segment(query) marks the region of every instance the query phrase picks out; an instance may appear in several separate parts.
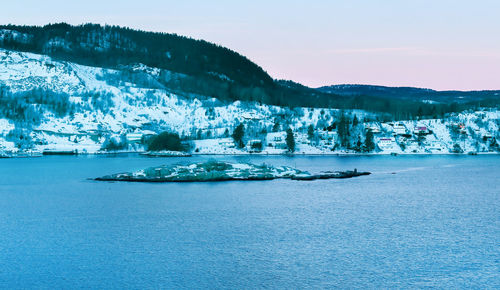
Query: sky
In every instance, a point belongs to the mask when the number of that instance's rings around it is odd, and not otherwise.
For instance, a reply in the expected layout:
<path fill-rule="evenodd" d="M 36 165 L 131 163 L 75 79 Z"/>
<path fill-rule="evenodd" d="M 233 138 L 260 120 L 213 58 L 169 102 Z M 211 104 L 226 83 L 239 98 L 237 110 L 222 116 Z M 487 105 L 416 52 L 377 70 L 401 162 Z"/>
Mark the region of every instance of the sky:
<path fill-rule="evenodd" d="M 310 0 L 306 1 L 286 0 L 256 0 L 250 1 L 204 0 L 134 0 L 84 0 L 16 0 L 0 4 L 0 23 L 7 24 L 43 25 L 48 23 L 67 22 L 72 24 L 95 23 L 125 26 L 146 30 L 175 33 L 220 44 L 244 55 L 261 66 L 274 78 L 292 80 L 314 87 L 336 84 L 371 84 L 393 86 L 411 86 L 445 90 L 455 89 L 466 90 L 500 89 L 500 0 Z"/>

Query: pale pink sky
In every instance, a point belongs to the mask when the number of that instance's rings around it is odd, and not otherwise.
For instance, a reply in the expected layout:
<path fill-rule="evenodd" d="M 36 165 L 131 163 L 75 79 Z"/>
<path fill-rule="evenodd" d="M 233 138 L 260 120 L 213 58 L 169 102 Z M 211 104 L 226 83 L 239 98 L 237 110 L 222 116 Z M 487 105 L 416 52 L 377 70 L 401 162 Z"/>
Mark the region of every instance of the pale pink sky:
<path fill-rule="evenodd" d="M 170 32 L 202 39 L 223 45 L 239 52 L 259 64 L 275 78 L 291 79 L 313 87 L 333 84 L 350 83 L 424 87 L 436 89 L 459 89 L 463 90 L 500 89 L 500 0 L 313 0 L 305 1 L 289 0 L 219 1 L 185 0 L 181 1 L 157 0 L 113 0 L 109 1 L 93 0 L 49 0 L 45 1 L 25 0 L 2 3 L 0 18 L 2 23 L 27 24 L 42 24 L 65 21 L 74 24 L 88 22 L 113 24 L 148 30 Z"/>

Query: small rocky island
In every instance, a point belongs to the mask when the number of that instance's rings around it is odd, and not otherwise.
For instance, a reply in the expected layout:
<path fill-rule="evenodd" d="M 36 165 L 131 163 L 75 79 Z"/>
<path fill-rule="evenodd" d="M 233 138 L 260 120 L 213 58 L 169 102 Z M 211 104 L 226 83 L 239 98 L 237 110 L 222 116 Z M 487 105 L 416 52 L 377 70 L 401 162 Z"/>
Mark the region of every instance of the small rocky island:
<path fill-rule="evenodd" d="M 370 174 L 369 172 L 347 171 L 325 172 L 321 172 L 317 174 L 312 174 L 306 171 L 302 171 L 288 166 L 278 166 L 276 167 L 264 164 L 260 165 L 256 165 L 248 163 L 232 163 L 212 160 L 203 163 L 181 164 L 166 166 L 153 167 L 129 173 L 120 173 L 96 178 L 97 181 L 116 181 L 139 182 L 209 182 L 220 181 L 243 180 L 268 180 L 281 179 L 304 180 L 328 179 L 341 178 L 350 178 Z"/>

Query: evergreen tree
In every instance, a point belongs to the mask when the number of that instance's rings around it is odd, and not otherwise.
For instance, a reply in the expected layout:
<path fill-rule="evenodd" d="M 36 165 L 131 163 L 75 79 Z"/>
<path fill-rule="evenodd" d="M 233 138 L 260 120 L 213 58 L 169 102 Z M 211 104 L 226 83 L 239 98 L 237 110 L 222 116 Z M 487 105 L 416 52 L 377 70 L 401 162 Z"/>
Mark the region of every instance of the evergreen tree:
<path fill-rule="evenodd" d="M 417 112 L 417 115 L 419 118 L 423 116 L 423 109 L 420 105 Z"/>
<path fill-rule="evenodd" d="M 434 104 L 431 108 L 431 110 L 430 115 L 433 116 L 431 117 L 436 119 L 438 118 L 437 114 L 437 110 L 435 105 Z"/>
<path fill-rule="evenodd" d="M 308 135 L 308 139 L 311 140 L 314 138 L 314 127 L 312 124 L 308 127 L 308 131 L 307 133 Z"/>
<path fill-rule="evenodd" d="M 232 135 L 234 141 L 238 148 L 243 148 L 245 145 L 243 141 L 244 135 L 244 129 L 245 131 L 244 125 L 240 123 L 235 129 Z"/>
<path fill-rule="evenodd" d="M 272 131 L 274 132 L 278 132 L 280 129 L 280 124 L 277 120 L 273 126 Z"/>
<path fill-rule="evenodd" d="M 362 145 L 363 145 L 361 141 L 361 137 L 359 136 L 358 135 L 358 140 L 356 144 L 356 150 L 359 151 L 361 150 Z"/>
<path fill-rule="evenodd" d="M 357 126 L 359 122 L 357 117 L 355 114 L 352 122 L 353 127 L 356 127 Z"/>
<path fill-rule="evenodd" d="M 372 131 L 371 130 L 367 130 L 366 134 L 365 143 L 366 150 L 369 152 L 371 152 L 375 149 L 374 136 Z"/>
<path fill-rule="evenodd" d="M 346 117 L 343 111 L 342 110 L 341 115 L 339 121 L 338 120 L 337 130 L 340 141 L 340 143 L 342 147 L 346 147 L 348 145 L 349 137 L 349 125 L 347 121 Z"/>
<path fill-rule="evenodd" d="M 295 141 L 293 132 L 291 128 L 288 128 L 286 132 L 286 142 L 288 149 L 289 152 L 295 152 Z"/>

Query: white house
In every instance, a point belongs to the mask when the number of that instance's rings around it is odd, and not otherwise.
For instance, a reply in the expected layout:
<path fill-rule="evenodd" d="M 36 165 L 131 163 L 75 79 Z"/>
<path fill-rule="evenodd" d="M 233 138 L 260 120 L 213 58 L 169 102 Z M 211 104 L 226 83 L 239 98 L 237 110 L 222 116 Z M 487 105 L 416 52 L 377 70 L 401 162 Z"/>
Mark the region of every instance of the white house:
<path fill-rule="evenodd" d="M 418 126 L 414 128 L 414 134 L 418 135 L 421 134 L 428 134 L 429 132 L 428 128 L 425 126 Z"/>
<path fill-rule="evenodd" d="M 235 146 L 234 141 L 232 139 L 228 138 L 223 138 L 225 139 L 221 139 L 219 142 L 220 145 L 226 148 L 234 148 Z"/>
<path fill-rule="evenodd" d="M 266 141 L 270 143 L 271 142 L 281 142 L 285 140 L 285 135 L 287 135 L 283 132 L 272 132 L 267 134 L 267 139 Z"/>
<path fill-rule="evenodd" d="M 378 141 L 378 146 L 381 148 L 386 148 L 393 147 L 393 146 L 395 143 L 395 138 L 393 137 L 383 137 L 385 138 L 380 138 Z"/>
<path fill-rule="evenodd" d="M 244 118 L 242 119 L 251 120 L 260 120 L 264 118 L 261 115 L 254 112 L 245 112 L 240 115 Z"/>
<path fill-rule="evenodd" d="M 333 131 L 319 131 L 318 136 L 319 134 L 320 139 L 325 140 L 334 140 L 336 135 L 337 135 L 337 132 Z"/>
<path fill-rule="evenodd" d="M 407 129 L 403 123 L 395 123 L 393 127 L 394 134 L 399 135 L 403 135 L 407 133 Z"/>

